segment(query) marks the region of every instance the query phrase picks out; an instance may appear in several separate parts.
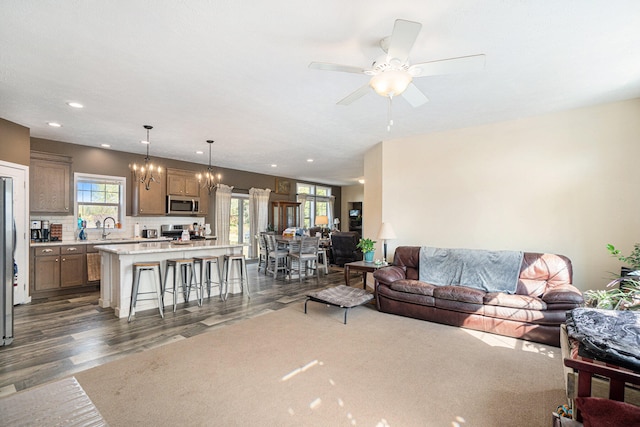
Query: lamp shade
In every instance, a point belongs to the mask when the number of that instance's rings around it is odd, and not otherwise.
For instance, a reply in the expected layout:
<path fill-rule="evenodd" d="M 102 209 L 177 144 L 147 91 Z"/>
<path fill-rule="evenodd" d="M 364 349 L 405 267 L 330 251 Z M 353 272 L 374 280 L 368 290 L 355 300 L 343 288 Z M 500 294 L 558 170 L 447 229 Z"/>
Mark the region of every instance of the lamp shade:
<path fill-rule="evenodd" d="M 316 216 L 315 219 L 315 224 L 316 226 L 321 225 L 328 225 L 328 216 Z"/>
<path fill-rule="evenodd" d="M 388 97 L 391 95 L 395 96 L 399 95 L 405 91 L 407 87 L 412 81 L 412 77 L 408 72 L 400 70 L 387 70 L 372 77 L 370 81 L 370 85 L 380 96 Z"/>
<path fill-rule="evenodd" d="M 393 229 L 390 223 L 384 222 L 383 222 L 379 230 L 377 238 L 381 240 L 395 239 L 396 237 L 395 231 Z"/>
<path fill-rule="evenodd" d="M 340 222 L 339 218 L 335 218 L 333 222 L 334 222 L 334 225 L 336 225 L 340 224 Z"/>

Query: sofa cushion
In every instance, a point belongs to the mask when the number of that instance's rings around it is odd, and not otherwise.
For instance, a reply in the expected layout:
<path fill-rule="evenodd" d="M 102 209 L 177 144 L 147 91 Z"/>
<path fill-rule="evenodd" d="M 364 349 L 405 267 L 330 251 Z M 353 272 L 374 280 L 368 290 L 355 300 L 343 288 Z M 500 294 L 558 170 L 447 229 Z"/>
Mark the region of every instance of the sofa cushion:
<path fill-rule="evenodd" d="M 422 295 L 433 296 L 433 291 L 436 286 L 432 284 L 430 284 L 416 280 L 402 279 L 403 280 L 398 280 L 391 283 L 390 288 L 397 291 L 409 293 Z"/>
<path fill-rule="evenodd" d="M 581 293 L 577 288 L 572 285 L 560 285 L 554 287 L 546 292 L 542 297 L 545 302 L 549 304 L 565 304 L 567 303 L 572 304 L 576 304 L 580 305 L 584 303 L 584 299 Z"/>
<path fill-rule="evenodd" d="M 491 305 L 534 310 L 546 310 L 547 307 L 545 302 L 538 298 L 525 295 L 514 295 L 503 293 L 494 292 L 492 293 L 487 293 L 484 297 L 484 304 Z"/>
<path fill-rule="evenodd" d="M 463 286 L 448 286 L 438 286 L 433 289 L 433 295 L 435 298 L 478 304 L 483 304 L 485 292 L 481 290 Z"/>

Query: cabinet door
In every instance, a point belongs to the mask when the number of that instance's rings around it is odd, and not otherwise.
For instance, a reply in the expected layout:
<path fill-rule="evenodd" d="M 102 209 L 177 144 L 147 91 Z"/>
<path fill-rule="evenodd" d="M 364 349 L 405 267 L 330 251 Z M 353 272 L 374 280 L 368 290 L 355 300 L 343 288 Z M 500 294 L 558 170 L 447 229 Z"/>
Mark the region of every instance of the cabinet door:
<path fill-rule="evenodd" d="M 68 255 L 63 253 L 60 257 L 61 259 L 60 267 L 61 287 L 81 286 L 85 284 L 84 276 L 85 278 L 85 255 L 83 254 Z"/>
<path fill-rule="evenodd" d="M 144 215 L 166 215 L 166 181 L 161 178 L 159 182 L 152 182 L 147 191 L 143 183 L 135 182 L 132 183 L 132 200 L 131 215 L 135 216 Z"/>
<path fill-rule="evenodd" d="M 200 192 L 199 189 L 200 191 L 199 183 L 195 175 L 192 174 L 184 177 L 185 183 L 185 195 L 189 196 L 198 197 Z"/>
<path fill-rule="evenodd" d="M 207 189 L 205 188 L 204 187 L 200 193 L 199 201 L 200 199 L 198 214 L 202 216 L 207 215 L 208 213 L 208 208 L 210 200 L 210 197 Z"/>
<path fill-rule="evenodd" d="M 182 174 L 175 172 L 167 172 L 167 191 L 169 195 L 185 195 L 185 189 L 186 183 L 185 178 Z"/>
<path fill-rule="evenodd" d="M 35 213 L 49 213 L 64 214 L 68 215 L 72 213 L 70 209 L 70 189 L 71 183 L 70 178 L 71 162 L 43 160 L 32 155 L 30 169 L 30 212 Z"/>
<path fill-rule="evenodd" d="M 58 255 L 52 255 L 50 256 L 37 256 L 34 260 L 34 290 L 41 290 L 56 289 L 60 287 L 60 264 Z"/>

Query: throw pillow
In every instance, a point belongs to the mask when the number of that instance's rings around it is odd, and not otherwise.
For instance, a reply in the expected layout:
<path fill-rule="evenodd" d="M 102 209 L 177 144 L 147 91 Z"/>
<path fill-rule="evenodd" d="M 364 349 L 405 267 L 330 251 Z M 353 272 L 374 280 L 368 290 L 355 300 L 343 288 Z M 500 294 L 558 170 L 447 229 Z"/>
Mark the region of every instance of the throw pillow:
<path fill-rule="evenodd" d="M 623 402 L 601 398 L 587 397 L 577 397 L 576 402 L 582 416 L 584 427 L 616 427 L 623 426 L 640 425 L 640 407 Z"/>

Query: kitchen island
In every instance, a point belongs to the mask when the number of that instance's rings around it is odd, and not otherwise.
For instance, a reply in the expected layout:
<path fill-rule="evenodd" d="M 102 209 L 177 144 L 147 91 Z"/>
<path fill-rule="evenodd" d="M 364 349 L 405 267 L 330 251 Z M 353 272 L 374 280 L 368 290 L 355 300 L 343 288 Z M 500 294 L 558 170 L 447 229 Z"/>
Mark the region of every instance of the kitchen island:
<path fill-rule="evenodd" d="M 242 244 L 222 244 L 212 240 L 200 241 L 180 242 L 176 241 L 166 242 L 155 242 L 131 244 L 103 245 L 94 247 L 101 253 L 101 277 L 99 305 L 104 308 L 112 307 L 116 317 L 123 318 L 128 316 L 132 290 L 133 270 L 132 266 L 134 262 L 161 261 L 163 279 L 166 259 L 187 258 L 204 255 L 216 255 L 220 257 L 220 266 L 222 271 L 222 257 L 226 254 L 237 254 L 242 252 Z M 142 274 L 140 281 L 140 292 L 154 292 L 154 282 L 150 274 Z M 144 300 L 137 303 L 136 311 L 142 311 L 159 307 L 156 300 Z M 170 292 L 164 302 L 165 306 L 173 306 L 173 297 Z M 230 287 L 229 294 L 238 293 L 242 290 L 238 284 Z M 196 301 L 196 292 L 191 292 L 190 300 Z M 183 302 L 182 292 L 178 292 L 179 302 Z M 230 271 L 231 275 L 239 273 L 235 271 Z M 212 293 L 218 290 L 212 288 Z M 169 279 L 173 278 L 170 273 Z"/>

